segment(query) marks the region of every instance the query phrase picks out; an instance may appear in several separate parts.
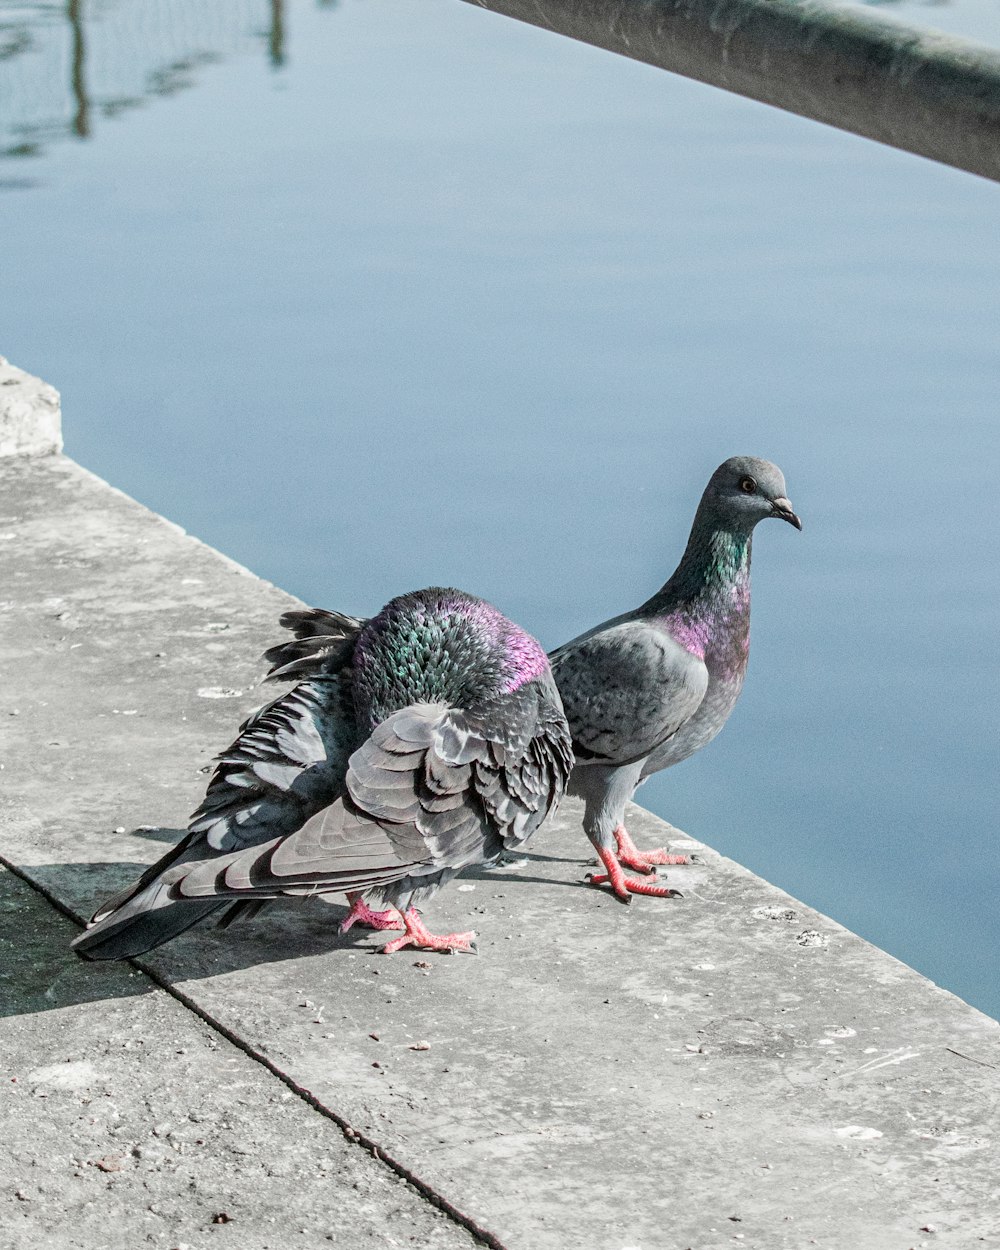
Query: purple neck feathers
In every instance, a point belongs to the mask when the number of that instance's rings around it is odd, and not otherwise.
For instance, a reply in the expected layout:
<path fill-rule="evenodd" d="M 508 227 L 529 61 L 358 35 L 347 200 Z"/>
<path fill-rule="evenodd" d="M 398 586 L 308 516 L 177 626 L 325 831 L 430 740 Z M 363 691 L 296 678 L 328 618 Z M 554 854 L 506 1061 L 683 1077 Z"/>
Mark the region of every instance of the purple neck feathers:
<path fill-rule="evenodd" d="M 746 667 L 749 645 L 751 534 L 735 532 L 715 526 L 699 512 L 683 557 L 676 571 L 662 589 L 639 610 L 642 614 L 656 620 L 688 651 L 706 661 L 710 669 L 726 677 L 740 676 Z"/>
<path fill-rule="evenodd" d="M 504 693 L 512 693 L 528 682 L 542 675 L 548 667 L 548 658 L 540 645 L 534 638 L 515 627 L 507 637 L 506 642 L 507 665 L 505 665 L 506 679 Z"/>

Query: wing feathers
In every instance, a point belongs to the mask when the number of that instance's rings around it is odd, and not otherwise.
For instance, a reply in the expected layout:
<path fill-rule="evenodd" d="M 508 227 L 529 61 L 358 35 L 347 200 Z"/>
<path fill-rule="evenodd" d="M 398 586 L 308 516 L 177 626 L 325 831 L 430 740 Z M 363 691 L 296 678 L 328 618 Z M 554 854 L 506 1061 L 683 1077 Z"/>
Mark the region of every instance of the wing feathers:
<path fill-rule="evenodd" d="M 171 867 L 169 885 L 179 898 L 203 898 L 215 894 L 271 895 L 292 889 L 338 890 L 371 888 L 407 876 L 459 868 L 484 859 L 484 847 L 499 837 L 516 844 L 531 835 L 565 788 L 571 764 L 569 740 L 557 716 L 539 725 L 543 704 L 536 693 L 527 692 L 514 723 L 506 727 L 506 743 L 485 735 L 498 731 L 476 725 L 466 713 L 435 704 L 414 705 L 391 715 L 349 759 L 345 796 L 318 813 L 294 834 L 205 862 Z"/>
<path fill-rule="evenodd" d="M 192 832 L 204 835 L 215 850 L 226 851 L 264 842 L 277 834 L 289 833 L 342 792 L 348 757 L 358 737 L 349 684 L 344 674 L 304 682 L 249 717 L 233 744 L 221 755 L 206 794 L 188 826 Z"/>
<path fill-rule="evenodd" d="M 551 656 L 579 762 L 622 765 L 644 758 L 674 734 L 692 716 L 702 702 L 709 682 L 705 662 L 683 648 L 671 635 L 648 621 L 629 620 L 587 635 L 559 649 Z"/>
<path fill-rule="evenodd" d="M 248 721 L 249 741 L 245 734 L 227 754 L 224 794 L 210 792 L 196 815 L 188 839 L 144 875 L 138 886 L 102 909 L 76 945 L 81 954 L 96 958 L 118 958 L 156 946 L 211 910 L 216 899 L 260 900 L 283 894 L 383 890 L 405 879 L 407 891 L 420 879 L 440 880 L 442 874 L 495 858 L 504 843 L 515 845 L 533 832 L 563 794 L 572 765 L 572 747 L 551 677 L 524 684 L 505 704 L 501 716 L 493 708 L 481 723 L 471 714 L 439 704 L 415 704 L 390 715 L 350 757 L 340 796 L 287 836 L 262 837 L 259 804 L 234 805 L 234 793 L 250 795 L 293 764 L 273 757 L 252 733 L 278 705 Z M 199 831 L 220 820 L 224 813 L 230 846 L 222 851 Z M 232 832 L 245 822 L 253 835 L 250 845 Z"/>

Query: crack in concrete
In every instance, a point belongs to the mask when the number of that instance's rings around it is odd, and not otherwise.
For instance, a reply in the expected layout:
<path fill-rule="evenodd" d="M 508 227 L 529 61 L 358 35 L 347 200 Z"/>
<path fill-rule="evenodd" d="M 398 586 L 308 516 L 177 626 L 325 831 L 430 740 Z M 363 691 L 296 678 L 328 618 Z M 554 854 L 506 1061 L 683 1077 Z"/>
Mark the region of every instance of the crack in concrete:
<path fill-rule="evenodd" d="M 307 1088 L 299 1083 L 227 1026 L 215 1018 L 185 993 L 139 959 L 131 959 L 126 961 L 240 1051 L 261 1066 L 316 1112 L 337 1125 L 348 1142 L 365 1150 L 376 1160 L 410 1185 L 429 1203 L 491 1250 L 510 1250 L 498 1237 L 451 1203 L 444 1195 L 385 1150 L 377 1141 L 353 1127 L 348 1120 L 322 1102 Z M 42 897 L 61 914 L 84 929 L 86 921 L 51 890 L 0 852 L 0 864 Z"/>

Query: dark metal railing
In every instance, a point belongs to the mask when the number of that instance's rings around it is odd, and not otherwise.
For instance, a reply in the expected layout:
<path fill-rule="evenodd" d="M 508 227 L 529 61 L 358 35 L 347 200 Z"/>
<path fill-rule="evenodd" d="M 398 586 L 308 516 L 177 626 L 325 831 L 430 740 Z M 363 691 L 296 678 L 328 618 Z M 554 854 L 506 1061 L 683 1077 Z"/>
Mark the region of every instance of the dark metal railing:
<path fill-rule="evenodd" d="M 467 0 L 473 4 L 1000 182 L 1000 51 L 917 27 L 866 10 L 810 0 Z"/>

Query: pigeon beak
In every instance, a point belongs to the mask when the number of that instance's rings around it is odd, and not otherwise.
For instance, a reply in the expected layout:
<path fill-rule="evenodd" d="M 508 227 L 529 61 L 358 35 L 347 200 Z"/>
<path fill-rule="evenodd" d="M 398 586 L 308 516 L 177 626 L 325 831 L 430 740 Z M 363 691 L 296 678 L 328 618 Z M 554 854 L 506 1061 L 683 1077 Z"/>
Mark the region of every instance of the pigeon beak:
<path fill-rule="evenodd" d="M 802 531 L 802 524 L 799 518 L 794 512 L 790 500 L 785 497 L 777 497 L 772 502 L 772 515 L 786 521 L 794 526 L 797 530 Z"/>

